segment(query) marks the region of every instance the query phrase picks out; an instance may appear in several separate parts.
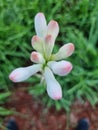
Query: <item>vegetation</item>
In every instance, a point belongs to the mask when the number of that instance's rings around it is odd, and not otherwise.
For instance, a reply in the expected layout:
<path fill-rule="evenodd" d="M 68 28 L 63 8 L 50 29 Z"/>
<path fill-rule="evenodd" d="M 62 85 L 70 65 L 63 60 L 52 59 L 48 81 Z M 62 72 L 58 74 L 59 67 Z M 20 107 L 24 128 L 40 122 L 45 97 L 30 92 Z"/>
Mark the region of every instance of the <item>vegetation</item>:
<path fill-rule="evenodd" d="M 32 64 L 29 59 L 30 59 L 30 54 L 32 50 L 31 43 L 31 37 L 35 34 L 34 25 L 34 16 L 39 12 L 43 12 L 45 15 L 48 21 L 52 19 L 56 20 L 59 24 L 60 28 L 60 32 L 58 37 L 56 41 L 54 52 L 58 50 L 61 45 L 72 41 L 75 45 L 75 51 L 73 55 L 66 60 L 71 61 L 73 65 L 73 69 L 71 73 L 65 77 L 61 78 L 62 77 L 57 77 L 57 78 L 61 85 L 63 90 L 63 99 L 60 101 L 53 101 L 49 98 L 45 92 L 45 85 L 40 84 L 40 79 L 34 76 L 29 79 L 30 80 L 24 81 L 30 83 L 29 92 L 31 94 L 37 98 L 42 97 L 44 103 L 46 103 L 49 107 L 55 104 L 57 109 L 64 108 L 68 111 L 70 105 L 74 100 L 76 98 L 80 99 L 81 101 L 85 100 L 89 100 L 92 105 L 95 105 L 98 101 L 98 46 L 98 1 L 88 0 L 59 0 L 61 1 L 55 0 L 45 0 L 47 1 L 41 0 L 14 0 L 16 1 L 10 0 L 0 0 L 0 13 L 1 11 L 0 20 L 0 95 L 3 94 L 8 96 L 10 92 L 12 87 L 12 83 L 8 77 L 9 73 L 15 68 L 22 66 L 26 66 Z M 0 105 L 2 101 L 2 98 L 0 98 Z M 32 82 L 35 85 L 32 88 Z"/>

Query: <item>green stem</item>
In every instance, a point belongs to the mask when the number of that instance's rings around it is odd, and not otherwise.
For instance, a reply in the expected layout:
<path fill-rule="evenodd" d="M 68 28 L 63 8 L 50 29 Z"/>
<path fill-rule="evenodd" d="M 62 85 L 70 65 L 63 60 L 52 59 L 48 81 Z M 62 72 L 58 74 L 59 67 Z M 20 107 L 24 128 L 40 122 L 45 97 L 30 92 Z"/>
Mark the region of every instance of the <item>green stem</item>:
<path fill-rule="evenodd" d="M 70 111 L 67 111 L 66 114 L 67 118 L 66 123 L 66 130 L 69 130 L 70 124 Z"/>

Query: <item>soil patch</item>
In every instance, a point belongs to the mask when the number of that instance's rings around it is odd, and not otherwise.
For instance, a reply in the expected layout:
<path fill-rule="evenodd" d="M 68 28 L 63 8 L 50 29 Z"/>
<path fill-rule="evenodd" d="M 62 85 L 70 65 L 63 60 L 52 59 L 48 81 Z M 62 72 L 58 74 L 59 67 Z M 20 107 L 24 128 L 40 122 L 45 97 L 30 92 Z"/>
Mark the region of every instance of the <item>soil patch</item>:
<path fill-rule="evenodd" d="M 74 130 L 78 120 L 85 117 L 86 118 L 89 120 L 90 124 L 90 129 L 88 130 L 98 130 L 98 106 L 94 107 L 93 107 L 87 102 L 84 104 L 83 104 L 79 101 L 77 99 L 71 107 L 71 111 L 69 116 L 69 120 L 68 118 L 65 110 L 56 111 L 54 107 L 48 109 L 47 106 L 44 105 L 37 100 L 33 98 L 33 96 L 28 94 L 25 88 L 26 87 L 17 87 L 17 89 L 15 89 L 11 97 L 10 98 L 9 102 L 6 104 L 6 108 L 13 109 L 15 109 L 17 112 L 17 114 L 12 115 L 5 118 L 4 120 L 4 124 L 6 124 L 11 117 L 15 118 L 19 126 L 19 130 L 66 130 L 67 125 L 69 128 L 69 130 Z"/>

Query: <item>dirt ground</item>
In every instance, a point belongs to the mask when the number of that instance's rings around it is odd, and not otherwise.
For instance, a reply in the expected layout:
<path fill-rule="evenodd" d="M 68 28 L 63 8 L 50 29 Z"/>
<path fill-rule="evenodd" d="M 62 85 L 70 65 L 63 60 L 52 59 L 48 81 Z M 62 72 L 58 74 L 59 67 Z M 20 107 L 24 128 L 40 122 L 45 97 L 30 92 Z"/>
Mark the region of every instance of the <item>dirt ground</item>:
<path fill-rule="evenodd" d="M 75 126 L 76 126 L 78 120 L 85 117 L 86 118 L 88 119 L 90 124 L 90 129 L 88 130 L 98 130 L 98 106 L 96 105 L 97 106 L 93 108 L 89 103 L 90 102 L 85 102 L 85 104 L 82 104 L 80 101 L 76 100 L 71 107 L 71 111 L 68 120 L 68 117 L 66 113 L 63 109 L 57 112 L 55 109 L 55 107 L 53 107 L 49 109 L 44 105 L 43 105 L 37 100 L 32 97 L 32 95 L 29 95 L 25 89 L 20 87 L 17 87 L 17 89 L 15 89 L 11 97 L 9 98 L 12 98 L 8 101 L 5 106 L 10 109 L 15 109 L 17 112 L 17 114 L 12 115 L 5 118 L 4 121 L 4 125 L 6 125 L 6 124 L 11 117 L 15 118 L 19 126 L 19 130 L 75 130 Z"/>

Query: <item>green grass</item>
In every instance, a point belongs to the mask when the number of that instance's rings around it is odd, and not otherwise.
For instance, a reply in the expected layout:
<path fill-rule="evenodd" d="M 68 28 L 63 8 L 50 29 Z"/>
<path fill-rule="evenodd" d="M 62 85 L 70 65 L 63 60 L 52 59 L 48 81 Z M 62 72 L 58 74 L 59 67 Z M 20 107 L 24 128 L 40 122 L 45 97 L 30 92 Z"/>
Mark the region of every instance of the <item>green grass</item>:
<path fill-rule="evenodd" d="M 75 51 L 73 55 L 67 59 L 72 62 L 73 66 L 73 70 L 68 76 L 63 77 L 63 81 L 60 77 L 57 77 L 58 81 L 61 83 L 63 91 L 63 100 L 55 102 L 48 98 L 43 87 L 39 89 L 38 83 L 39 85 L 39 80 L 34 77 L 30 78 L 27 82 L 33 82 L 36 87 L 29 89 L 30 93 L 37 95 L 45 95 L 43 100 L 49 107 L 55 103 L 57 109 L 63 108 L 68 109 L 70 104 L 74 101 L 75 98 L 84 99 L 88 99 L 92 105 L 96 104 L 98 101 L 98 63 L 98 6 L 98 1 L 88 0 L 59 0 L 61 1 L 56 0 L 52 1 L 52 0 L 23 0 L 0 0 L 0 13 L 1 11 L 0 18 L 0 89 L 7 91 L 11 89 L 12 83 L 8 77 L 9 73 L 15 68 L 22 66 L 26 66 L 32 64 L 29 60 L 30 54 L 33 49 L 31 46 L 31 39 L 34 34 L 35 36 L 34 23 L 34 16 L 39 12 L 43 12 L 45 15 L 48 21 L 52 19 L 58 21 L 60 28 L 60 32 L 58 37 L 56 41 L 55 52 L 62 45 L 68 42 L 73 42 L 75 45 Z"/>

